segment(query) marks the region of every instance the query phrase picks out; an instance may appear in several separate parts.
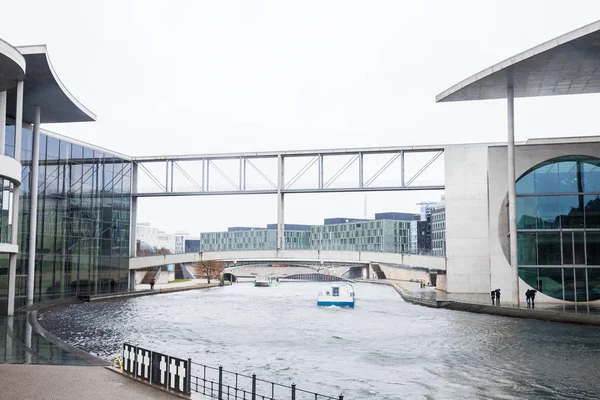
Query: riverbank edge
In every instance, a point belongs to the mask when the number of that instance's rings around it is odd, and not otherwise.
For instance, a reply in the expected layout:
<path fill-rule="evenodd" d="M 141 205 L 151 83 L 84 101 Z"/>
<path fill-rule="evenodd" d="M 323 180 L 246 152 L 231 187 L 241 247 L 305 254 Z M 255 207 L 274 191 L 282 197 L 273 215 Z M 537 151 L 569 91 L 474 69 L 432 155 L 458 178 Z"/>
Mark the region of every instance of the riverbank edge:
<path fill-rule="evenodd" d="M 34 331 L 42 337 L 63 350 L 89 363 L 89 366 L 110 366 L 111 362 L 98 357 L 74 346 L 67 343 L 44 328 L 39 319 L 40 312 L 74 304 L 80 304 L 89 301 L 93 302 L 106 301 L 152 295 L 211 288 L 221 286 L 218 282 L 214 283 L 204 283 L 193 285 L 134 292 L 129 292 L 117 294 L 110 294 L 91 296 L 85 296 L 73 297 L 37 303 L 31 306 L 20 309 L 19 312 L 28 312 L 27 318 Z"/>
<path fill-rule="evenodd" d="M 221 286 L 219 282 L 212 283 L 201 283 L 192 285 L 172 287 L 173 288 L 164 288 L 149 290 L 145 290 L 117 293 L 105 294 L 86 296 L 79 296 L 79 299 L 84 302 L 95 302 L 102 301 L 119 300 L 150 295 L 154 295 L 184 291 L 204 289 L 207 289 Z M 227 282 L 224 286 L 228 286 Z"/>
<path fill-rule="evenodd" d="M 106 369 L 131 380 L 150 387 L 178 398 L 189 400 L 193 397 L 190 397 L 192 396 L 179 393 L 169 390 L 157 385 L 152 384 L 145 380 L 140 379 L 130 374 L 124 373 L 120 369 L 109 366 L 105 366 Z M 205 399 L 209 399 L 201 394 L 200 393 L 198 398 L 196 393 L 194 393 L 194 398 L 200 400 Z"/>
<path fill-rule="evenodd" d="M 600 326 L 600 317 L 595 316 L 575 314 L 563 312 L 522 309 L 507 307 L 499 307 L 487 305 L 476 304 L 445 300 L 441 301 L 426 299 L 412 295 L 411 292 L 396 282 L 382 281 L 369 281 L 368 283 L 388 285 L 393 287 L 404 300 L 409 303 L 434 308 L 442 308 L 459 311 L 500 316 L 514 318 L 529 319 L 574 324 L 594 326 Z"/>

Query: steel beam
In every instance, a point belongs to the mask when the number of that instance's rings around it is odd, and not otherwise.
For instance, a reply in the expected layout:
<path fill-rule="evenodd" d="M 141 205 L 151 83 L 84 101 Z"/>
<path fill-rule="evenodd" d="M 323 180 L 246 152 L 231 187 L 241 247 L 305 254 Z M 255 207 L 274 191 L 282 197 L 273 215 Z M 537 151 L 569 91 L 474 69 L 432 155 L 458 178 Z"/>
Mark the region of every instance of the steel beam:
<path fill-rule="evenodd" d="M 277 159 L 277 171 L 278 169 L 277 178 L 278 176 L 277 183 L 277 250 L 284 250 L 285 246 L 284 233 L 284 196 L 283 187 L 285 183 L 284 164 L 284 159 L 280 154 Z"/>

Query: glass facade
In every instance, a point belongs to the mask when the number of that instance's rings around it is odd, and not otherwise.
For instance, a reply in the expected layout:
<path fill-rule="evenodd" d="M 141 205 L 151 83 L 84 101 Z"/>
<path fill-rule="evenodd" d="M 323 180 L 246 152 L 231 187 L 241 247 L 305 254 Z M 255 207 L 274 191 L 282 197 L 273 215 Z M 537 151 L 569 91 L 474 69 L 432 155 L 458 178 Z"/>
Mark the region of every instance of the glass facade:
<path fill-rule="evenodd" d="M 81 294 L 97 294 L 128 290 L 129 229 L 131 181 L 131 163 L 112 154 L 94 149 L 46 134 L 41 133 L 39 154 L 37 224 L 34 301 L 38 302 Z M 19 253 L 17 271 L 15 308 L 26 305 L 26 287 L 31 205 L 31 183 L 32 131 L 23 128 L 22 147 L 22 178 L 19 225 Z M 8 273 L 8 255 L 0 257 L 0 314 L 6 312 L 6 293 L 4 282 Z M 7 126 L 6 155 L 14 154 L 14 126 Z M 5 223 L 0 223 L 0 236 L 4 235 Z"/>
<path fill-rule="evenodd" d="M 600 159 L 588 157 L 573 156 L 553 159 L 536 166 L 517 180 L 517 216 L 519 275 L 527 283 L 541 292 L 557 299 L 580 302 L 592 301 L 600 299 L 600 283 L 598 279 L 600 268 Z"/>
<path fill-rule="evenodd" d="M 209 232 L 201 233 L 200 238 L 200 251 L 230 251 L 253 250 L 277 250 L 277 230 L 269 229 L 257 229 L 255 230 L 234 231 L 222 232 Z M 304 250 L 309 249 L 310 239 L 310 231 L 302 231 L 284 230 L 285 249 L 290 250 Z"/>

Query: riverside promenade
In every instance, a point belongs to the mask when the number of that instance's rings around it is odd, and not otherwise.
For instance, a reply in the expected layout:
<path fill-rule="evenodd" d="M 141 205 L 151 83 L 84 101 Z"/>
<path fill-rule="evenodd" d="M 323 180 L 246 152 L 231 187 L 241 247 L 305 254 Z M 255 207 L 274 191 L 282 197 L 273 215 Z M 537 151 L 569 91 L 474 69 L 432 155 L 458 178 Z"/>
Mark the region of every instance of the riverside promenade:
<path fill-rule="evenodd" d="M 489 294 L 449 294 L 431 287 L 421 288 L 418 282 L 391 280 L 373 280 L 369 283 L 392 285 L 406 302 L 424 306 L 438 308 L 444 308 L 453 310 L 494 315 L 517 318 L 541 320 L 555 322 L 600 326 L 600 308 L 587 305 L 567 305 L 540 303 L 536 303 L 535 309 L 527 309 L 524 298 L 521 308 L 508 302 L 503 303 L 499 306 L 491 305 L 491 300 Z"/>
<path fill-rule="evenodd" d="M 115 398 L 138 400 L 147 399 L 166 399 L 189 398 L 170 393 L 131 378 L 109 367 L 111 363 L 87 353 L 65 343 L 45 330 L 37 320 L 38 313 L 46 306 L 40 303 L 30 309 L 20 311 L 13 317 L 0 317 L 0 399 L 22 399 L 77 400 L 84 399 L 97 400 Z M 142 285 L 135 291 L 117 295 L 94 296 L 90 301 L 103 301 L 189 290 L 206 289 L 219 286 L 219 281 L 214 281 L 209 284 L 201 280 L 191 280 L 186 282 L 179 282 L 154 286 L 154 290 L 150 290 L 149 285 Z M 202 395 L 194 394 L 191 399 L 205 399 Z M 61 304 L 47 304 L 53 307 Z"/>

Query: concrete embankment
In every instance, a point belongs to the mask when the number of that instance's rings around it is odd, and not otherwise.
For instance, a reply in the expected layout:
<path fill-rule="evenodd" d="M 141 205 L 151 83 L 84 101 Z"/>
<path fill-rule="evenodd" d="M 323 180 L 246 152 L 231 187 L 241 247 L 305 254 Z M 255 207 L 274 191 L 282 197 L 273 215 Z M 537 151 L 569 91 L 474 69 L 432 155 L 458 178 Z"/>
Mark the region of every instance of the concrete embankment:
<path fill-rule="evenodd" d="M 525 309 L 508 306 L 495 306 L 462 302 L 449 299 L 436 299 L 430 296 L 423 296 L 417 293 L 412 292 L 404 287 L 401 283 L 382 280 L 378 281 L 371 281 L 370 283 L 390 285 L 400 294 L 405 301 L 414 304 L 435 308 L 443 308 L 458 311 L 493 315 L 516 318 L 529 319 L 585 325 L 600 326 L 600 315 L 595 315 L 567 312 L 544 310 L 539 310 Z"/>
<path fill-rule="evenodd" d="M 182 286 L 164 287 L 151 290 L 142 290 L 129 292 L 106 294 L 87 296 L 79 296 L 79 299 L 91 302 L 113 300 L 118 300 L 135 297 L 168 293 L 172 293 L 176 292 L 211 288 L 220 286 L 220 282 L 215 282 L 213 283 L 202 283 Z"/>

